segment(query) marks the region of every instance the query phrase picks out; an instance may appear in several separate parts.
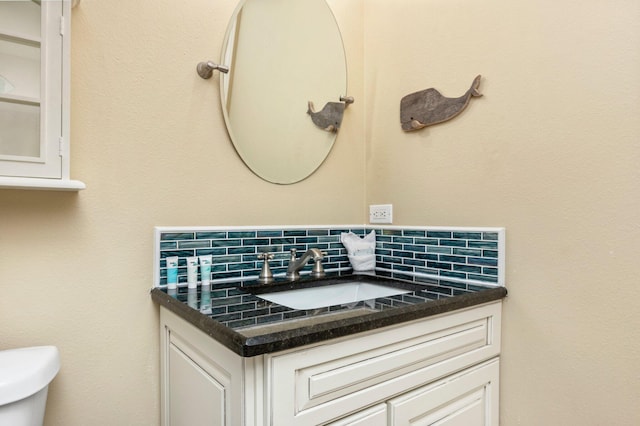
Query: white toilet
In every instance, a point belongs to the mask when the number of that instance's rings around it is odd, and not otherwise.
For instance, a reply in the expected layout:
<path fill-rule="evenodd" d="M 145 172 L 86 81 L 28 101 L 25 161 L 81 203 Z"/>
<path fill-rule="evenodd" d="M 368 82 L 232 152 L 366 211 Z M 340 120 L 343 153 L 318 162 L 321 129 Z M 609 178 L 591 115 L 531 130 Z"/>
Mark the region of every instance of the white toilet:
<path fill-rule="evenodd" d="M 58 349 L 53 346 L 40 346 L 0 351 L 0 425 L 23 426 L 42 426 L 47 398 L 48 386 L 60 369 L 60 361 Z"/>

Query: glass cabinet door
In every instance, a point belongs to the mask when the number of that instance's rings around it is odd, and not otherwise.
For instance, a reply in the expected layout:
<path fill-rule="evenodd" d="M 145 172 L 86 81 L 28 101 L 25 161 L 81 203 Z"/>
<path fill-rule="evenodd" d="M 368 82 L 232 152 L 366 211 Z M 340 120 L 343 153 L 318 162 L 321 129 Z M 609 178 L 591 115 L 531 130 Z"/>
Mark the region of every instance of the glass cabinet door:
<path fill-rule="evenodd" d="M 70 179 L 70 25 L 72 0 L 0 0 L 0 188 L 59 190 L 77 191 L 85 188 L 84 183 Z"/>
<path fill-rule="evenodd" d="M 1 1 L 0 6 L 0 156 L 4 159 L 10 159 L 26 161 L 42 161 L 41 154 L 43 150 L 40 132 L 41 42 L 41 5 L 33 1 Z"/>
<path fill-rule="evenodd" d="M 0 0 L 0 187 L 9 178 L 68 179 L 69 99 L 69 20 L 64 18 L 70 15 L 70 0 Z"/>

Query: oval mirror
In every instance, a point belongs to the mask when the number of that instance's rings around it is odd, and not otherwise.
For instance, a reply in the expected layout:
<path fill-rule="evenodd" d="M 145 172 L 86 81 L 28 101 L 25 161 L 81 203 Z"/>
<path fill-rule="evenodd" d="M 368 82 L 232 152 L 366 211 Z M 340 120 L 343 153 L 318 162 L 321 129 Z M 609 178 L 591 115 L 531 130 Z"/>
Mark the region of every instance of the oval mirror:
<path fill-rule="evenodd" d="M 289 184 L 303 180 L 314 172 L 328 156 L 336 138 L 336 133 L 324 130 L 314 125 L 308 112 L 308 102 L 312 101 L 318 111 L 328 102 L 339 102 L 341 96 L 346 95 L 346 62 L 344 48 L 336 20 L 325 0 L 242 0 L 231 19 L 223 48 L 222 63 L 229 67 L 229 73 L 220 75 L 222 107 L 228 132 L 236 150 L 243 161 L 255 174 L 272 183 Z"/>

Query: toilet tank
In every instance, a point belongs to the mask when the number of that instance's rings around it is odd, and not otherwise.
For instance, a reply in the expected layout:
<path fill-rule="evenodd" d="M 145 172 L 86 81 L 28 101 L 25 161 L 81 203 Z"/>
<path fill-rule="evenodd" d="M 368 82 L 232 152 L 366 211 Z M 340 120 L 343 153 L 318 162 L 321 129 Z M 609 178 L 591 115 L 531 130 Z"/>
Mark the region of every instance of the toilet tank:
<path fill-rule="evenodd" d="M 14 349 L 0 351 L 0 425 L 9 424 L 17 426 L 23 426 L 42 425 L 46 401 L 48 386 L 60 369 L 60 360 L 58 348 L 51 346 L 33 347 Z"/>

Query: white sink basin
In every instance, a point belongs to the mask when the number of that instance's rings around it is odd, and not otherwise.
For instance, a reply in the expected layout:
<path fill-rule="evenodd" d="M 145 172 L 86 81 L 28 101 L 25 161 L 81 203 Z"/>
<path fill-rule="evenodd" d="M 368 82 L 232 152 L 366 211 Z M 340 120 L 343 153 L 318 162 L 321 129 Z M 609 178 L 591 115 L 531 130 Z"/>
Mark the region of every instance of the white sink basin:
<path fill-rule="evenodd" d="M 349 304 L 384 297 L 408 293 L 413 291 L 359 281 L 355 281 L 308 288 L 304 288 L 270 293 L 256 294 L 257 297 L 294 309 L 303 310 L 321 308 L 331 306 Z"/>

